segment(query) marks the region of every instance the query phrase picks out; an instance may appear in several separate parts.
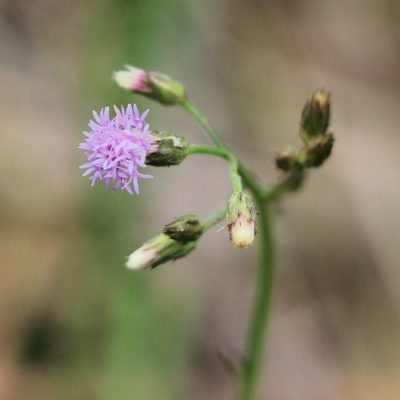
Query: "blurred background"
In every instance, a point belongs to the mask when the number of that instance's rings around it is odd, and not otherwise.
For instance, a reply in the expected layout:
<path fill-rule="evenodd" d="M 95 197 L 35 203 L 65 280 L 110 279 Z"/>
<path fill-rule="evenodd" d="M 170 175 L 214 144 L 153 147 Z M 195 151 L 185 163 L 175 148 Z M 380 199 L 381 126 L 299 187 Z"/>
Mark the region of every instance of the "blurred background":
<path fill-rule="evenodd" d="M 237 0 L 202 1 L 190 0 L 82 0 L 0 0 L 0 269 L 0 400 L 97 400 L 233 399 L 234 379 L 220 357 L 237 361 L 243 348 L 254 280 L 258 244 L 247 250 L 234 249 L 225 230 L 212 229 L 201 240 L 196 251 L 188 257 L 150 271 L 132 272 L 123 267 L 127 256 L 177 216 L 191 212 L 205 218 L 230 196 L 228 169 L 223 161 L 205 156 L 192 156 L 180 167 L 147 170 L 155 179 L 142 181 L 139 196 L 107 191 L 101 182 L 92 187 L 78 167 L 86 161 L 83 152 L 77 149 L 94 109 L 136 102 L 141 110 L 150 109 L 150 128 L 184 135 L 189 141 L 209 143 L 199 126 L 177 107 L 167 108 L 118 89 L 110 75 L 127 64 L 166 73 L 186 84 L 190 96 L 245 165 L 266 184 L 273 184 L 279 176 L 273 165 L 274 151 L 287 144 L 299 147 L 298 126 L 303 103 L 319 88 L 332 91 L 332 129 L 337 139 L 331 159 L 319 170 L 311 171 L 302 190 L 276 203 L 277 274 L 261 400 L 400 399 L 400 156 L 400 2 L 396 0 L 317 1 Z"/>

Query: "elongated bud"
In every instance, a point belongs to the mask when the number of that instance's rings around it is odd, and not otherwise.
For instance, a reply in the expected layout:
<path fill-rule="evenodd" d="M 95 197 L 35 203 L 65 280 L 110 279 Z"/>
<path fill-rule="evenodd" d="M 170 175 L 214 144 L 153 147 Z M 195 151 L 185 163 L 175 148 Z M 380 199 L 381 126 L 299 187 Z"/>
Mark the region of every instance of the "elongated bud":
<path fill-rule="evenodd" d="M 152 269 L 165 262 L 172 261 L 185 256 L 191 252 L 196 247 L 197 241 L 192 241 L 184 243 L 170 238 L 170 237 L 162 233 L 147 242 L 129 256 L 126 266 L 131 269 L 139 269 L 150 268 Z"/>
<path fill-rule="evenodd" d="M 326 133 L 329 124 L 330 116 L 330 105 L 329 92 L 321 90 L 314 93 L 313 97 L 308 101 L 306 103 L 303 110 L 301 119 L 300 136 L 306 145 L 315 136 Z"/>
<path fill-rule="evenodd" d="M 318 167 L 322 165 L 324 161 L 328 158 L 331 153 L 332 148 L 334 143 L 334 137 L 332 133 L 326 133 L 313 138 L 300 152 L 299 159 L 302 160 L 302 164 L 306 167 Z"/>
<path fill-rule="evenodd" d="M 227 204 L 227 214 L 228 228 L 230 236 L 230 240 L 234 243 L 234 245 L 240 248 L 245 248 L 251 245 L 257 232 L 256 221 L 257 210 L 250 196 L 243 192 L 239 192 L 231 195 Z"/>
<path fill-rule="evenodd" d="M 186 157 L 188 153 L 187 150 L 189 145 L 183 137 L 164 132 L 157 132 L 152 136 L 156 137 L 152 143 L 157 145 L 157 148 L 147 154 L 145 164 L 160 167 L 176 165 L 180 164 Z"/>
<path fill-rule="evenodd" d="M 203 233 L 204 227 L 202 221 L 195 215 L 185 215 L 178 218 L 164 227 L 163 232 L 165 234 L 171 238 L 180 242 L 185 243 L 192 241 L 197 241 Z"/>
<path fill-rule="evenodd" d="M 179 82 L 172 80 L 169 76 L 159 73 L 146 71 L 130 66 L 125 66 L 126 70 L 114 72 L 113 78 L 119 86 L 131 91 L 142 94 L 165 105 L 181 104 L 187 98 L 186 91 L 183 85 Z"/>

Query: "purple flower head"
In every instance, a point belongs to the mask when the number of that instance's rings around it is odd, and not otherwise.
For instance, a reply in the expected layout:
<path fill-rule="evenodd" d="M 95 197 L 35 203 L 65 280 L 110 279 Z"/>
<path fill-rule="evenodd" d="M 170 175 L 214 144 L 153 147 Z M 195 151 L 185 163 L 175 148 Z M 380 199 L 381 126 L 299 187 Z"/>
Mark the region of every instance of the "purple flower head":
<path fill-rule="evenodd" d="M 109 113 L 109 106 L 102 109 L 99 114 L 92 112 L 96 121 L 90 120 L 88 125 L 91 130 L 83 133 L 87 137 L 85 141 L 79 145 L 79 149 L 84 149 L 89 161 L 79 168 L 87 169 L 82 176 L 91 175 L 92 187 L 97 179 L 104 180 L 107 188 L 113 182 L 113 190 L 124 189 L 131 193 L 139 193 L 138 178 L 152 178 L 152 176 L 138 172 L 138 167 L 146 167 L 145 162 L 147 153 L 154 151 L 157 147 L 153 142 L 155 138 L 150 133 L 149 127 L 145 119 L 149 111 L 140 114 L 136 105 L 129 104 L 126 109 L 121 105 L 121 110 L 114 106 L 116 116 L 110 120 Z"/>

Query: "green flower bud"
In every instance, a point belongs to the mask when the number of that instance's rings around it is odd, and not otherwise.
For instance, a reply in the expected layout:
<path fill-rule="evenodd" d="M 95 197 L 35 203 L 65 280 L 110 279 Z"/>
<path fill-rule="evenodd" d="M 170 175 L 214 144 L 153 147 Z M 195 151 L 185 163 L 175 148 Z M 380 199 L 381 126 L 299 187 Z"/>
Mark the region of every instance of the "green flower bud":
<path fill-rule="evenodd" d="M 183 137 L 171 134 L 164 132 L 157 132 L 151 134 L 156 138 L 152 143 L 158 146 L 155 150 L 147 154 L 146 159 L 146 164 L 159 167 L 177 165 L 181 163 L 185 159 L 187 155 L 187 150 L 189 145 Z"/>
<path fill-rule="evenodd" d="M 290 147 L 288 147 L 282 150 L 278 150 L 275 154 L 275 163 L 277 167 L 278 168 L 285 171 L 289 171 L 300 167 L 297 161 L 297 159 L 298 155 L 296 150 Z"/>
<path fill-rule="evenodd" d="M 306 145 L 314 136 L 326 133 L 329 124 L 330 116 L 330 107 L 329 92 L 323 91 L 322 90 L 316 92 L 310 100 L 306 102 L 305 106 L 302 113 L 300 131 L 300 136 Z"/>
<path fill-rule="evenodd" d="M 197 241 L 192 241 L 185 243 L 177 241 L 164 234 L 159 234 L 159 235 L 147 242 L 129 256 L 126 266 L 131 269 L 141 269 L 148 268 L 152 269 L 163 263 L 181 258 L 185 256 L 195 249 Z"/>
<path fill-rule="evenodd" d="M 324 161 L 328 158 L 331 153 L 334 141 L 334 137 L 332 133 L 326 133 L 313 138 L 300 152 L 299 159 L 301 159 L 304 166 L 308 168 L 313 167 L 318 167 L 322 165 Z"/>
<path fill-rule="evenodd" d="M 165 234 L 171 238 L 180 242 L 185 243 L 192 241 L 197 241 L 203 233 L 204 227 L 202 222 L 197 216 L 193 215 L 185 215 L 178 218 L 164 227 L 163 232 Z"/>
<path fill-rule="evenodd" d="M 239 192 L 231 195 L 227 204 L 227 215 L 228 227 L 230 238 L 234 245 L 240 248 L 245 248 L 251 245 L 257 232 L 256 219 L 257 211 L 252 199 L 249 195 L 243 192 Z"/>
<path fill-rule="evenodd" d="M 187 99 L 186 91 L 184 87 L 180 82 L 172 80 L 169 76 L 162 74 L 154 72 L 149 72 L 149 82 L 154 91 L 154 95 L 152 98 L 158 100 L 161 104 L 168 105 L 180 104 Z"/>

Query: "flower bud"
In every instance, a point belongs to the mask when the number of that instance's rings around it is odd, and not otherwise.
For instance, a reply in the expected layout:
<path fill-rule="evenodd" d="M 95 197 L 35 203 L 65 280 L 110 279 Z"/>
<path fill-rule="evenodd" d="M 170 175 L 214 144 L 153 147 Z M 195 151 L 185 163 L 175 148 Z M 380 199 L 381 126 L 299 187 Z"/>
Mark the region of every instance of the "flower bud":
<path fill-rule="evenodd" d="M 275 153 L 275 163 L 277 167 L 278 168 L 285 171 L 289 171 L 299 167 L 297 160 L 298 155 L 296 150 L 290 147 L 287 147 L 286 149 L 280 150 Z"/>
<path fill-rule="evenodd" d="M 118 86 L 131 91 L 145 94 L 151 91 L 149 84 L 149 77 L 147 72 L 141 69 L 130 66 L 125 66 L 126 70 L 117 71 L 113 73 L 113 78 L 116 82 Z"/>
<path fill-rule="evenodd" d="M 256 221 L 256 217 L 257 211 L 251 197 L 243 192 L 239 192 L 231 195 L 227 204 L 227 214 L 228 228 L 230 236 L 230 240 L 234 243 L 234 245 L 240 248 L 245 248 L 251 245 L 257 232 Z"/>
<path fill-rule="evenodd" d="M 183 257 L 190 253 L 196 247 L 197 241 L 190 241 L 186 243 L 177 241 L 162 233 L 147 242 L 129 256 L 126 266 L 131 269 L 141 269 L 148 268 L 152 269 L 163 263 Z"/>
<path fill-rule="evenodd" d="M 334 141 L 334 137 L 332 133 L 325 133 L 314 138 L 301 150 L 299 158 L 304 160 L 302 164 L 306 167 L 318 167 L 322 165 L 324 161 L 328 158 L 331 152 L 333 145 Z"/>
<path fill-rule="evenodd" d="M 303 110 L 301 119 L 300 136 L 306 144 L 315 136 L 326 133 L 329 124 L 330 114 L 330 109 L 329 92 L 321 90 L 314 93 L 313 97 L 308 101 L 306 103 Z"/>
<path fill-rule="evenodd" d="M 147 154 L 145 164 L 160 167 L 167 166 L 178 165 L 186 158 L 187 154 L 187 150 L 189 145 L 183 137 L 171 134 L 164 132 L 157 132 L 152 134 L 155 138 L 152 144 L 156 144 L 157 148 Z"/>
<path fill-rule="evenodd" d="M 193 215 L 185 215 L 178 218 L 164 227 L 163 232 L 165 234 L 171 238 L 180 242 L 185 243 L 192 241 L 197 241 L 203 233 L 204 227 L 202 222 L 197 216 Z"/>
<path fill-rule="evenodd" d="M 155 72 L 149 72 L 130 66 L 126 66 L 126 70 L 114 72 L 113 78 L 119 86 L 131 91 L 138 93 L 140 93 L 165 105 L 170 105 L 182 103 L 187 98 L 184 86 L 179 82 L 173 80 L 166 75 Z"/>

